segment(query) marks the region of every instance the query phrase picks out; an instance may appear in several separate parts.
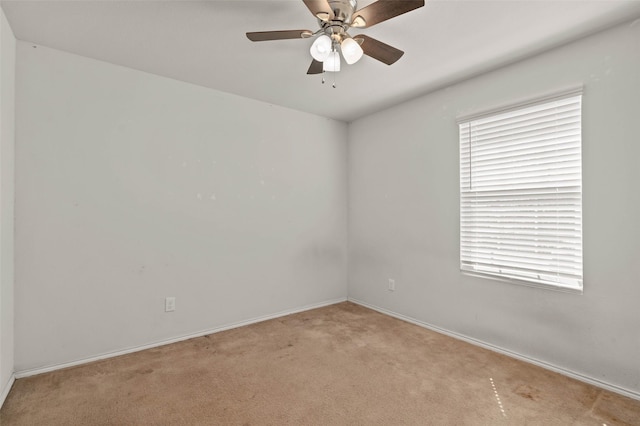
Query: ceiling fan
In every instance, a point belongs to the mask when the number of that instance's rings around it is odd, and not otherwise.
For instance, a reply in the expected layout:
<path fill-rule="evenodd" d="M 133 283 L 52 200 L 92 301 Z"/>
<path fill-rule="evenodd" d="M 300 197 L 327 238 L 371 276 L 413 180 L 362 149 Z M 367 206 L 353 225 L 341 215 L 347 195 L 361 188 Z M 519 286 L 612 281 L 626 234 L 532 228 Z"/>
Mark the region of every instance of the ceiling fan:
<path fill-rule="evenodd" d="M 389 65 L 393 64 L 403 56 L 404 52 L 372 38 L 362 34 L 351 37 L 347 31 L 351 28 L 369 28 L 379 23 L 424 6 L 425 0 L 379 0 L 357 11 L 357 0 L 303 0 L 304 4 L 318 20 L 320 29 L 314 32 L 310 30 L 296 30 L 249 32 L 245 33 L 249 40 L 256 42 L 289 39 L 305 39 L 318 36 L 310 48 L 310 52 L 313 60 L 306 74 L 319 74 L 325 72 L 340 72 L 340 51 L 345 61 L 349 65 L 357 62 L 364 54 Z"/>

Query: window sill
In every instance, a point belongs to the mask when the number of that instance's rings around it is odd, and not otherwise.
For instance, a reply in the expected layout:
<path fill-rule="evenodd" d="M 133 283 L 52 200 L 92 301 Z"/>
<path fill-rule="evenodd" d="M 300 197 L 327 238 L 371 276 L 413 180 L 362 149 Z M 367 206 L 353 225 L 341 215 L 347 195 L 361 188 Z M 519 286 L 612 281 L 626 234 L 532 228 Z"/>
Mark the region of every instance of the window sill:
<path fill-rule="evenodd" d="M 542 283 L 498 276 L 491 274 L 486 274 L 479 272 L 465 270 L 461 270 L 461 274 L 465 275 L 497 281 L 523 286 L 537 288 L 554 291 L 566 293 L 582 295 L 583 293 L 583 287 L 579 288 L 570 287 L 558 285 Z"/>

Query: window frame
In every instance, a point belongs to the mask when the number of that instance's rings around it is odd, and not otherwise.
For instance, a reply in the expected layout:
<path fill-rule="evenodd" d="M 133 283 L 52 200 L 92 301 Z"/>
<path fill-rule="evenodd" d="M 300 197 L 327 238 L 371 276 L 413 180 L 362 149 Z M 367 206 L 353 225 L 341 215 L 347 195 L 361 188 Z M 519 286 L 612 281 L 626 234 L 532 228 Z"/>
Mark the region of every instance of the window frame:
<path fill-rule="evenodd" d="M 584 289 L 584 229 L 583 196 L 584 192 L 583 179 L 583 155 L 582 151 L 583 141 L 584 114 L 583 110 L 584 92 L 583 86 L 561 92 L 557 92 L 552 95 L 533 99 L 524 102 L 520 102 L 470 115 L 460 117 L 456 120 L 458 132 L 459 156 L 459 197 L 459 253 L 459 263 L 461 272 L 466 275 L 475 276 L 504 282 L 565 292 L 582 294 Z M 494 266 L 497 271 L 486 272 L 475 269 L 469 266 L 463 260 L 463 193 L 463 138 L 462 125 L 470 125 L 473 121 L 499 116 L 517 111 L 558 101 L 580 96 L 579 117 L 580 132 L 579 137 L 579 220 L 579 247 L 580 263 L 580 274 L 576 284 L 569 285 L 557 282 L 551 282 L 540 279 L 540 275 L 549 275 L 546 271 L 538 269 L 538 279 L 527 280 L 524 276 L 511 276 L 502 272 L 499 263 Z M 471 143 L 471 136 L 467 136 L 467 143 Z M 474 177 L 469 170 L 469 180 Z M 548 188 L 541 185 L 537 188 L 543 189 Z M 471 149 L 467 148 L 471 157 Z M 502 269 L 508 269 L 503 264 Z"/>

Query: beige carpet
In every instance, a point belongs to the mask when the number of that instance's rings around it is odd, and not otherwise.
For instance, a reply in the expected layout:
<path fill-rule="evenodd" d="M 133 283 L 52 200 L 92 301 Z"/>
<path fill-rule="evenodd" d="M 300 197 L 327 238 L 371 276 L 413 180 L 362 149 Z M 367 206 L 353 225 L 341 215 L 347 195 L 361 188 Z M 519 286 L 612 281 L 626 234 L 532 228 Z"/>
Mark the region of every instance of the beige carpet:
<path fill-rule="evenodd" d="M 350 303 L 335 305 L 178 343 L 68 369 L 17 380 L 0 413 L 1 426 L 16 425 L 598 425 L 640 425 L 640 402 L 614 394 L 493 352 L 450 338 Z"/>

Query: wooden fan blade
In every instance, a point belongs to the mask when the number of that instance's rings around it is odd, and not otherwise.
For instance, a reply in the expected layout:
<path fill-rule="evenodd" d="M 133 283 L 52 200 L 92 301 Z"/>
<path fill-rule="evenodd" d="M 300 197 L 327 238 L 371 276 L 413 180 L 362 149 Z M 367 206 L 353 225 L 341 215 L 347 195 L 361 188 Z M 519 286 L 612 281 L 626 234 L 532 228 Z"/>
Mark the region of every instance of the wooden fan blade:
<path fill-rule="evenodd" d="M 404 54 L 404 52 L 391 46 L 365 35 L 358 35 L 353 37 L 355 40 L 362 39 L 361 47 L 365 54 L 386 64 L 391 65 L 401 58 Z"/>
<path fill-rule="evenodd" d="M 416 9 L 425 6 L 425 0 L 379 0 L 355 12 L 353 19 L 353 27 L 364 28 L 368 28 L 379 23 Z"/>
<path fill-rule="evenodd" d="M 264 41 L 281 40 L 288 39 L 309 38 L 313 33 L 308 30 L 285 30 L 283 31 L 274 31 L 252 32 L 247 32 L 246 35 L 248 39 L 255 42 Z"/>
<path fill-rule="evenodd" d="M 327 0 L 302 0 L 314 16 L 318 18 L 323 21 L 331 20 L 334 16 L 333 11 Z"/>
<path fill-rule="evenodd" d="M 311 64 L 307 72 L 308 75 L 319 74 L 323 73 L 323 63 L 318 61 L 314 59 Z"/>

